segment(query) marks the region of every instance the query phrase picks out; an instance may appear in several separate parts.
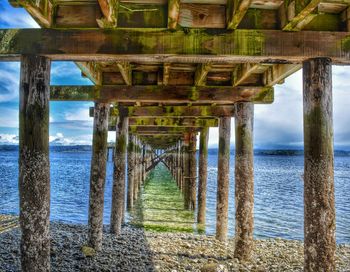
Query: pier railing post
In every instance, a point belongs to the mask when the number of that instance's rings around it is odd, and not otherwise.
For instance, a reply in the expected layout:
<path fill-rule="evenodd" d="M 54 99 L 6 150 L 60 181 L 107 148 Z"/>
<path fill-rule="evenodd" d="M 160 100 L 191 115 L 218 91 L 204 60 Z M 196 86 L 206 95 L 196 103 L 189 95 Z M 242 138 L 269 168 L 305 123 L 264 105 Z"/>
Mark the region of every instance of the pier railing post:
<path fill-rule="evenodd" d="M 116 135 L 115 154 L 114 158 L 113 187 L 112 198 L 111 215 L 110 232 L 119 235 L 121 230 L 121 226 L 123 221 L 125 209 L 125 184 L 126 179 L 125 175 L 126 159 L 127 144 L 128 128 L 128 119 L 129 118 L 120 113 L 116 127 Z"/>
<path fill-rule="evenodd" d="M 21 239 L 21 261 L 22 271 L 29 272 L 50 271 L 50 239 L 49 228 L 50 224 L 49 220 L 50 214 L 50 174 L 49 151 L 49 110 L 50 88 L 50 69 L 51 63 L 49 59 L 41 56 L 26 55 L 21 57 L 20 95 L 19 118 L 19 185 L 20 207 L 20 225 L 22 234 Z"/>
<path fill-rule="evenodd" d="M 199 155 L 199 163 L 198 186 L 198 211 L 197 222 L 200 224 L 205 224 L 206 218 L 206 200 L 207 182 L 207 178 L 208 146 L 209 127 L 205 127 L 201 130 L 200 134 Z"/>
<path fill-rule="evenodd" d="M 333 124 L 332 101 L 332 73 L 331 60 L 326 58 L 317 58 L 308 60 L 303 63 L 303 88 L 304 120 L 304 244 L 304 271 L 312 272 L 317 271 L 335 271 L 335 251 L 336 247 L 335 232 L 335 225 L 334 178 Z"/>
<path fill-rule="evenodd" d="M 243 102 L 235 104 L 235 186 L 235 207 L 236 211 L 235 216 L 235 247 L 234 256 L 240 260 L 249 260 L 253 246 L 253 238 L 254 218 L 253 214 L 254 210 L 254 177 L 253 154 L 253 130 L 254 108 L 254 104 L 249 102 Z"/>
<path fill-rule="evenodd" d="M 106 173 L 107 151 L 108 122 L 110 106 L 108 103 L 97 103 L 96 101 L 94 111 L 93 135 L 92 158 L 91 162 L 90 185 L 89 212 L 89 245 L 96 250 L 100 250 L 102 246 L 103 220 L 104 198 L 104 193 Z"/>
<path fill-rule="evenodd" d="M 134 200 L 134 170 L 135 154 L 134 150 L 135 148 L 134 137 L 133 135 L 129 133 L 128 145 L 127 160 L 127 164 L 128 182 L 127 201 L 127 206 L 128 210 L 133 208 Z"/>
<path fill-rule="evenodd" d="M 230 117 L 221 117 L 219 120 L 219 148 L 218 159 L 217 194 L 217 205 L 216 212 L 217 216 L 216 227 L 216 239 L 222 241 L 226 241 L 227 237 L 228 221 L 228 206 L 229 184 L 229 172 L 230 150 L 230 141 L 231 119 Z"/>

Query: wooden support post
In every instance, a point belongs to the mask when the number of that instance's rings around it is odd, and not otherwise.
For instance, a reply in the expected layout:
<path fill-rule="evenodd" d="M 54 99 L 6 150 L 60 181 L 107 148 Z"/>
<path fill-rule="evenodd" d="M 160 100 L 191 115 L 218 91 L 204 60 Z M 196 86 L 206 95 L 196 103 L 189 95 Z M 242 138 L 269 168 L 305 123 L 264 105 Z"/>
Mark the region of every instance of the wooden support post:
<path fill-rule="evenodd" d="M 183 157 L 184 165 L 184 176 L 183 185 L 184 201 L 185 201 L 184 205 L 185 209 L 190 209 L 189 202 L 190 204 L 189 197 L 189 185 L 188 187 L 189 181 L 190 172 L 189 163 L 189 148 L 188 143 L 185 143 L 183 152 L 184 159 Z"/>
<path fill-rule="evenodd" d="M 111 215 L 110 232 L 114 234 L 118 235 L 120 234 L 122 222 L 124 217 L 125 207 L 125 177 L 126 155 L 126 150 L 128 130 L 128 117 L 120 114 L 116 128 L 116 142 L 115 149 L 113 181 L 113 190 L 111 211 Z"/>
<path fill-rule="evenodd" d="M 127 164 L 128 182 L 127 201 L 127 206 L 128 210 L 133 208 L 134 201 L 134 167 L 135 161 L 134 150 L 135 146 L 134 141 L 134 137 L 133 135 L 129 133 L 128 149 L 127 160 L 128 166 Z"/>
<path fill-rule="evenodd" d="M 250 257 L 253 245 L 253 233 L 254 219 L 253 215 L 254 201 L 254 178 L 253 155 L 253 129 L 254 107 L 252 103 L 247 102 L 247 103 L 236 103 L 235 120 L 235 206 L 236 210 L 235 217 L 235 249 L 234 256 L 240 260 L 248 260 Z"/>
<path fill-rule="evenodd" d="M 206 218 L 206 202 L 207 180 L 207 176 L 208 148 L 208 144 L 209 128 L 205 126 L 200 133 L 199 157 L 199 162 L 198 195 L 198 211 L 197 222 L 200 224 L 205 224 Z"/>
<path fill-rule="evenodd" d="M 50 174 L 49 151 L 49 108 L 50 60 L 44 56 L 21 56 L 20 94 L 19 123 L 20 128 L 19 133 L 19 184 L 20 206 L 20 224 L 22 233 L 21 240 L 21 259 L 22 271 L 29 272 L 50 271 L 50 237 L 49 233 L 50 199 Z"/>
<path fill-rule="evenodd" d="M 189 209 L 194 210 L 196 209 L 196 194 L 197 190 L 196 185 L 197 173 L 197 169 L 196 148 L 196 133 L 191 132 L 193 133 L 190 133 L 189 152 L 189 171 L 188 188 L 189 192 L 188 205 L 187 205 Z"/>
<path fill-rule="evenodd" d="M 231 119 L 230 117 L 221 117 L 219 121 L 219 144 L 218 165 L 217 188 L 217 206 L 216 210 L 217 214 L 216 231 L 216 239 L 222 241 L 226 241 L 227 237 L 228 221 L 228 206 L 229 184 L 229 172 L 230 150 L 230 141 Z"/>
<path fill-rule="evenodd" d="M 335 271 L 335 251 L 336 247 L 335 232 L 335 226 L 334 179 L 333 123 L 332 104 L 332 81 L 331 60 L 326 58 L 317 58 L 308 60 L 303 63 L 303 77 L 304 129 L 304 240 L 304 271 Z"/>
<path fill-rule="evenodd" d="M 107 151 L 108 121 L 110 106 L 108 103 L 95 103 L 93 130 L 93 137 L 92 158 L 91 162 L 90 185 L 89 212 L 89 218 L 88 222 L 89 230 L 89 246 L 93 247 L 96 250 L 100 250 L 102 246 L 103 220 L 104 198 L 104 193 L 106 173 Z"/>

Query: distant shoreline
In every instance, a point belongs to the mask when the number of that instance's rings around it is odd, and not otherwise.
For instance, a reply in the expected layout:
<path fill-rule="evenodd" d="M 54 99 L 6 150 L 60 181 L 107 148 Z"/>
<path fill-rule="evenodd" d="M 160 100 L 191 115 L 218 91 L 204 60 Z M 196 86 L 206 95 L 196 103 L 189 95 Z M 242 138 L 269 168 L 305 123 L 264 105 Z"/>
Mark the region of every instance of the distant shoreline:
<path fill-rule="evenodd" d="M 265 156 L 303 156 L 304 152 L 303 149 L 274 148 L 268 149 L 260 149 L 258 148 L 254 150 L 254 154 L 258 156 L 260 155 Z M 50 151 L 57 152 L 91 152 L 93 146 L 89 145 L 50 145 Z M 4 152 L 9 151 L 9 152 L 18 150 L 18 145 L 0 145 L 0 152 Z M 346 150 L 336 149 L 334 152 L 335 156 L 340 157 L 346 157 L 350 156 L 350 151 Z M 208 148 L 208 155 L 216 155 L 218 150 L 217 148 Z M 234 155 L 234 149 L 231 149 L 231 155 Z"/>

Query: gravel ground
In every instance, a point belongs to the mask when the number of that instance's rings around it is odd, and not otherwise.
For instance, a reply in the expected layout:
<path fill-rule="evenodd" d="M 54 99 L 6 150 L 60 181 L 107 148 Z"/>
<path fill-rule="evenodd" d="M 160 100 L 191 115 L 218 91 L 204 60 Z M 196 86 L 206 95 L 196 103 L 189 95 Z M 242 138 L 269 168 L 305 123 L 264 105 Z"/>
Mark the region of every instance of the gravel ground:
<path fill-rule="evenodd" d="M 87 226 L 51 223 L 52 248 L 51 257 L 52 271 L 174 271 L 203 271 L 207 272 L 214 271 L 302 271 L 303 257 L 303 246 L 302 242 L 278 239 L 260 240 L 255 240 L 255 251 L 251 262 L 239 263 L 233 256 L 234 244 L 231 240 L 227 244 L 216 241 L 215 237 L 180 233 L 156 233 L 128 226 L 124 227 L 122 233 L 118 238 L 105 232 L 103 246 L 103 250 L 92 257 L 85 256 L 82 252 L 82 247 L 86 242 Z M 0 234 L 0 271 L 19 271 L 20 264 L 19 257 L 19 243 L 20 233 L 17 228 L 8 232 Z M 345 271 L 350 272 L 350 245 L 340 245 L 337 249 L 337 271 Z"/>

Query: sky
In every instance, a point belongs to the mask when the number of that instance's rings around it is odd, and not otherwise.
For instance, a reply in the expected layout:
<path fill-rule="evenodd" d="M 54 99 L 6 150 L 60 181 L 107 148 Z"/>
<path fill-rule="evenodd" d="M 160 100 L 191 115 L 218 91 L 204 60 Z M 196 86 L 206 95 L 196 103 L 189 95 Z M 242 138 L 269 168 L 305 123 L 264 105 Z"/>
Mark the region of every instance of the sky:
<path fill-rule="evenodd" d="M 254 148 L 282 148 L 295 149 L 302 148 L 303 144 L 302 86 L 302 72 L 298 71 L 285 80 L 283 84 L 275 86 L 275 100 L 273 104 L 265 105 L 255 105 L 254 126 Z M 82 144 L 91 145 L 92 139 L 92 120 L 89 116 L 89 107 L 93 106 L 93 103 L 81 102 L 50 102 L 50 144 L 58 144 L 71 145 Z M 19 66 L 19 62 L 0 62 L 0 144 L 18 144 Z M 349 120 L 350 114 L 350 90 L 349 86 L 350 70 L 345 66 L 333 66 L 333 98 L 334 120 L 334 136 L 335 148 L 340 149 L 350 150 L 350 124 Z M 0 0 L 0 28 L 35 28 L 39 27 L 36 23 L 24 9 L 11 7 L 6 0 Z M 92 84 L 89 80 L 81 77 L 81 72 L 73 62 L 53 62 L 51 70 L 51 84 L 88 85 Z M 218 138 L 218 128 L 210 128 L 209 144 L 212 148 L 217 146 Z M 232 119 L 231 130 L 231 141 L 234 145 L 234 119 Z M 108 137 L 109 141 L 114 141 L 115 134 L 111 131 Z"/>

